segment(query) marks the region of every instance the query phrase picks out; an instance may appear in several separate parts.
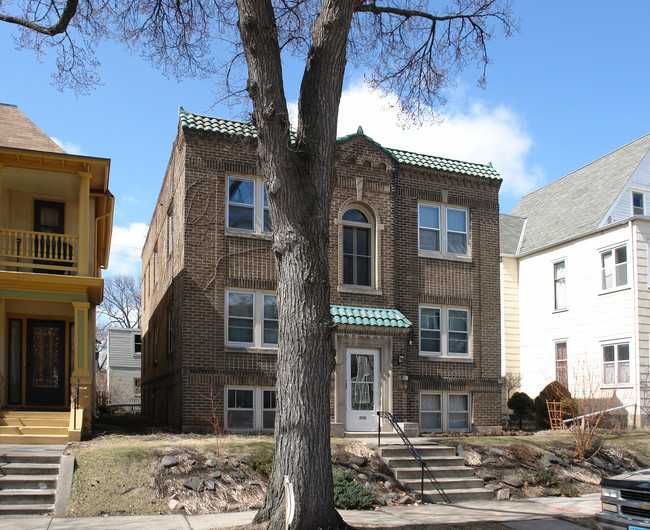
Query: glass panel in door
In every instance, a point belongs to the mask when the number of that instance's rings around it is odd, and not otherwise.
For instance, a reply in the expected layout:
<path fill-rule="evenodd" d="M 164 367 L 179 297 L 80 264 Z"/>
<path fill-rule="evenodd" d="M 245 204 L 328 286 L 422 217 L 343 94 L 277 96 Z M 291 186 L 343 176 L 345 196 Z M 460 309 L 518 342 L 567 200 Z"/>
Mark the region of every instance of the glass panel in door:
<path fill-rule="evenodd" d="M 377 423 L 377 412 L 379 400 L 378 391 L 378 351 L 367 349 L 349 349 L 348 354 L 348 384 L 347 429 L 353 431 L 372 431 L 376 429 Z"/>
<path fill-rule="evenodd" d="M 26 374 L 26 405 L 43 405 L 56 407 L 65 406 L 65 321 L 27 320 L 27 329 Z"/>

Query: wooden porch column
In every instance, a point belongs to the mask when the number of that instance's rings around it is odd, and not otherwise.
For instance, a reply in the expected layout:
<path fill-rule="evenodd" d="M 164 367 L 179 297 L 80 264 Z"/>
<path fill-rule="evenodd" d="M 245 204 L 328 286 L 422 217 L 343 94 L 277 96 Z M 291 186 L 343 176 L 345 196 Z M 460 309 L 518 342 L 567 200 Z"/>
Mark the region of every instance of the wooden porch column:
<path fill-rule="evenodd" d="M 90 244 L 89 237 L 89 221 L 90 209 L 89 205 L 90 199 L 90 183 L 91 173 L 87 172 L 79 172 L 79 213 L 78 268 L 78 276 L 89 276 L 89 248 Z"/>
<path fill-rule="evenodd" d="M 74 316 L 74 369 L 70 378 L 70 398 L 72 404 L 75 397 L 77 382 L 79 383 L 79 408 L 84 410 L 83 430 L 87 433 L 90 429 L 90 423 L 92 412 L 92 391 L 93 389 L 91 371 L 94 367 L 91 363 L 92 356 L 88 350 L 89 338 L 89 327 L 88 316 L 90 304 L 86 302 L 73 302 Z"/>

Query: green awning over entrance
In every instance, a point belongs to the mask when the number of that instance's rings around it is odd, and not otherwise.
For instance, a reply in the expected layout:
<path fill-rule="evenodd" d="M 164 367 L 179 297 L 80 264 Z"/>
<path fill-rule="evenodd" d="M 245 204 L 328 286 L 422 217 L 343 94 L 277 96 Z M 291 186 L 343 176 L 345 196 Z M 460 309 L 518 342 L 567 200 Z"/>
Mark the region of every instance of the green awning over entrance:
<path fill-rule="evenodd" d="M 341 324 L 369 326 L 407 328 L 412 327 L 412 323 L 399 311 L 395 309 L 369 308 L 349 306 L 330 305 L 330 312 L 334 323 Z"/>

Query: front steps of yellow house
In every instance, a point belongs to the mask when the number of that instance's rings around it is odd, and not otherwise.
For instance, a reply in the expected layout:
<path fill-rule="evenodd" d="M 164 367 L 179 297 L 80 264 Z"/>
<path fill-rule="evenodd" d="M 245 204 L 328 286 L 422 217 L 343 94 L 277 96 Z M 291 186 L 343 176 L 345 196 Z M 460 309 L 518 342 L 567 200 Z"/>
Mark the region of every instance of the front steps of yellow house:
<path fill-rule="evenodd" d="M 77 413 L 76 425 L 71 412 L 53 412 L 10 410 L 0 410 L 0 444 L 59 444 L 64 445 L 69 441 L 76 441 L 80 440 L 82 420 L 80 410 Z"/>

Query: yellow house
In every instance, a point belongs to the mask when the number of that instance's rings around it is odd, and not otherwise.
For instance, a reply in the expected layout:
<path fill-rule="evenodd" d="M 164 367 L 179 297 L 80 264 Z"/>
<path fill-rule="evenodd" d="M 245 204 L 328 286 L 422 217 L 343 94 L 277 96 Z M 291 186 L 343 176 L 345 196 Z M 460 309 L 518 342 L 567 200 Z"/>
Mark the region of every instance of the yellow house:
<path fill-rule="evenodd" d="M 0 443 L 62 443 L 76 439 L 89 430 L 94 403 L 95 343 L 95 308 L 103 299 L 102 270 L 108 266 L 114 199 L 108 188 L 110 160 L 68 154 L 34 124 L 15 105 L 0 105 Z"/>

